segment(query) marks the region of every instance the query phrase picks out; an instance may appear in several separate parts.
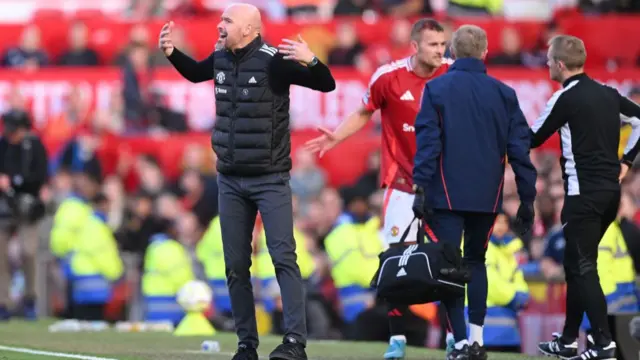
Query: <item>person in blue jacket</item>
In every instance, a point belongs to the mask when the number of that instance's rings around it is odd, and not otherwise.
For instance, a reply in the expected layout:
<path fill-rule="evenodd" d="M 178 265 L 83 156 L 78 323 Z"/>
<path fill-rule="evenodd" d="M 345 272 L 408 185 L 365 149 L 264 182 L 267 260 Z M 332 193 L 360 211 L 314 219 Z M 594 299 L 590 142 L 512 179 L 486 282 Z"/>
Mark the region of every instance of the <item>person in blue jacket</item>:
<path fill-rule="evenodd" d="M 455 340 L 454 350 L 446 356 L 448 360 L 487 359 L 486 351 L 483 345 L 483 326 L 486 313 L 487 289 L 487 275 L 485 265 L 485 252 L 496 216 L 502 205 L 502 190 L 506 158 L 515 172 L 519 196 L 521 201 L 516 221 L 518 233 L 528 232 L 532 225 L 534 215 L 533 204 L 536 194 L 535 186 L 537 174 L 529 155 L 529 129 L 513 89 L 487 74 L 483 60 L 487 53 L 487 39 L 485 31 L 474 25 L 464 25 L 453 34 L 451 49 L 456 59 L 447 73 L 427 83 L 422 96 L 421 107 L 415 123 L 417 146 L 413 173 L 416 196 L 413 207 L 416 217 L 425 219 L 428 235 L 436 241 L 445 241 L 459 247 L 464 232 L 464 259 L 472 275 L 467 290 L 469 309 L 469 341 L 467 336 L 464 312 L 465 300 L 461 298 L 444 301 Z"/>

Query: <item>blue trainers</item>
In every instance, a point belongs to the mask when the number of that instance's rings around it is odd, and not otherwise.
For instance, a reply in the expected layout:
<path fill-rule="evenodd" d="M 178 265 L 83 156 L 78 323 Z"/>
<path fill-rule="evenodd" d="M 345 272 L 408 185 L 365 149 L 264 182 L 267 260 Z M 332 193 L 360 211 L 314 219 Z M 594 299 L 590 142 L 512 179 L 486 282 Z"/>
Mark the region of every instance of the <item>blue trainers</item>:
<path fill-rule="evenodd" d="M 455 348 L 455 341 L 453 337 L 454 336 L 447 336 L 446 345 L 446 354 L 447 356 L 452 353 Z"/>
<path fill-rule="evenodd" d="M 399 360 L 404 359 L 405 355 L 406 343 L 406 339 L 393 337 L 390 339 L 390 343 L 384 355 L 384 359 L 391 360 Z"/>

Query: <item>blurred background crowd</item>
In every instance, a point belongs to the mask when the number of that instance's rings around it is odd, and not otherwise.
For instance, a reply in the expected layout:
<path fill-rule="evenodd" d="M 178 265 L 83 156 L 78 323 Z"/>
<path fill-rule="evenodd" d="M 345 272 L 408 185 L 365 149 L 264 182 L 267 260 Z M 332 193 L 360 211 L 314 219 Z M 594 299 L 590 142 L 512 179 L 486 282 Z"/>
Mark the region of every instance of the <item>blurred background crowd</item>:
<path fill-rule="evenodd" d="M 172 40 L 182 51 L 202 59 L 212 51 L 219 11 L 229 2 L 225 0 L 137 0 L 101 2 L 86 0 L 65 8 L 60 1 L 0 1 L 4 9 L 0 25 L 10 35 L 1 40 L 0 111 L 24 111 L 30 114 L 33 132 L 41 136 L 49 155 L 49 181 L 39 193 L 48 210 L 42 229 L 40 277 L 44 280 L 38 300 L 38 312 L 68 317 L 73 297 L 65 292 L 68 279 L 59 262 L 69 254 L 53 245 L 62 203 L 78 200 L 91 207 L 97 194 L 101 194 L 100 208 L 125 268 L 115 277 L 102 315 L 106 320 L 145 318 L 145 274 L 154 235 L 163 234 L 181 244 L 189 261 L 180 263 L 190 269 L 183 279 L 198 278 L 209 282 L 214 289 L 220 277 L 219 256 L 215 255 L 217 206 L 216 159 L 208 143 L 213 113 L 212 85 L 190 85 L 179 79 L 157 47 L 157 34 L 163 22 L 173 18 L 179 26 Z M 486 28 L 490 38 L 489 69 L 515 85 L 526 115 L 532 122 L 554 89 L 545 77 L 546 41 L 556 33 L 567 32 L 587 36 L 588 69 L 640 103 L 640 45 L 628 38 L 640 19 L 640 0 L 564 1 L 532 0 L 266 0 L 253 2 L 265 12 L 265 38 L 277 44 L 281 37 L 301 32 L 316 54 L 336 71 L 339 94 L 304 101 L 324 115 L 295 113 L 292 99 L 293 153 L 292 187 L 296 202 L 294 213 L 298 244 L 305 267 L 315 338 L 354 338 L 353 326 L 370 339 L 387 341 L 385 314 L 370 297 L 359 310 L 348 315 L 339 288 L 356 284 L 366 289 L 375 269 L 382 244 L 379 232 L 385 194 L 379 187 L 379 127 L 373 124 L 320 160 L 298 146 L 315 133 L 313 127 L 329 123 L 335 126 L 366 90 L 367 79 L 380 64 L 410 55 L 409 32 L 413 18 L 433 15 L 442 21 L 449 35 L 458 24 L 470 21 Z M 560 211 L 564 195 L 557 142 L 532 154 L 539 173 L 535 229 L 512 254 L 530 287 L 529 305 L 521 315 L 521 349 L 525 350 L 563 317 L 561 252 Z M 618 221 L 635 272 L 640 271 L 640 173 L 634 172 L 623 184 L 624 193 Z M 278 290 L 272 291 L 272 275 L 256 270 L 258 300 L 269 325 L 264 331 L 278 331 Z M 502 244 L 514 238 L 509 225 L 519 205 L 513 172 L 506 170 L 503 215 L 495 243 Z M 436 306 L 414 311 L 424 322 L 426 345 L 440 346 L 441 333 Z M 11 241 L 13 273 L 12 299 L 19 304 L 25 286 L 19 258 L 20 238 Z M 224 296 L 218 293 L 209 315 L 217 326 L 226 329 Z M 261 230 L 259 220 L 255 232 L 256 264 L 261 264 Z M 350 258 L 358 274 L 341 266 L 342 257 L 355 252 L 359 258 Z M 345 234 L 334 231 L 345 224 L 354 230 Z M 358 314 L 367 312 L 368 326 L 362 326 Z M 196 100 L 207 111 L 194 110 Z M 630 129 L 621 127 L 624 142 Z"/>

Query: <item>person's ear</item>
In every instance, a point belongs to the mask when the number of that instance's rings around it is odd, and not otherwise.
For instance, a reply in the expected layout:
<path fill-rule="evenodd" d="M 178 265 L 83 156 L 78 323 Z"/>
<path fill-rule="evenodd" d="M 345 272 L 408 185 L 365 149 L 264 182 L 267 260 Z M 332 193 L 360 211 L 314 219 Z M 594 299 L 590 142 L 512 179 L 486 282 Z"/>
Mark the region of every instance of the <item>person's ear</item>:
<path fill-rule="evenodd" d="M 414 40 L 412 40 L 410 41 L 411 47 L 414 53 L 418 51 L 418 43 Z"/>

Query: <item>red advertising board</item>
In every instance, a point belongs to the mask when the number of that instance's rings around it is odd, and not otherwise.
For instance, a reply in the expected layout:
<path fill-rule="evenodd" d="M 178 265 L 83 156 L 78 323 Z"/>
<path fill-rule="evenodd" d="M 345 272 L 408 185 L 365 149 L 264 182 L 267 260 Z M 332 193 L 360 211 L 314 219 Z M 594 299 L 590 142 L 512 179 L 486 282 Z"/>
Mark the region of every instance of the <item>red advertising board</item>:
<path fill-rule="evenodd" d="M 46 69 L 33 73 L 4 70 L 0 70 L 0 110 L 5 109 L 10 96 L 17 90 L 24 97 L 34 116 L 36 128 L 42 128 L 48 119 L 63 111 L 68 94 L 76 86 L 96 109 L 107 109 L 111 102 L 111 98 L 120 94 L 122 72 L 116 68 L 101 68 L 99 69 Z M 356 109 L 361 104 L 361 97 L 365 93 L 368 79 L 349 69 L 334 69 L 333 73 L 337 81 L 337 89 L 330 93 L 321 93 L 294 86 L 291 91 L 291 116 L 293 129 L 305 129 L 320 126 L 335 128 L 345 116 Z M 196 131 L 209 130 L 213 124 L 215 111 L 213 82 L 193 84 L 181 78 L 175 70 L 162 68 L 156 71 L 151 85 L 163 92 L 170 107 L 187 114 L 190 127 Z M 550 81 L 546 70 L 502 69 L 489 69 L 490 74 L 504 81 L 515 88 L 523 111 L 530 122 L 534 121 L 544 108 L 547 101 L 559 85 Z M 640 69 L 626 69 L 610 73 L 605 71 L 594 71 L 590 73 L 593 77 L 618 89 L 621 93 L 626 94 L 634 84 L 640 83 Z"/>

